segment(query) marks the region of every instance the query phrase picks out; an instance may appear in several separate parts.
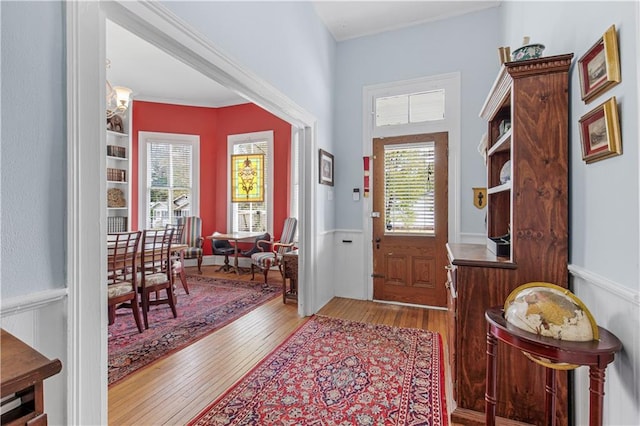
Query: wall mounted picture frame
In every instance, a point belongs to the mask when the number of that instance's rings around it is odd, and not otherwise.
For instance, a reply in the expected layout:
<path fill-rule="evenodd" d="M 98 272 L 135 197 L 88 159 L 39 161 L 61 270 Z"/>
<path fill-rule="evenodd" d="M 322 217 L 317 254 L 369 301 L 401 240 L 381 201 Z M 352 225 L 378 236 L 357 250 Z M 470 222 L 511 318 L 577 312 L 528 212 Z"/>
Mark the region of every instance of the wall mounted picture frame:
<path fill-rule="evenodd" d="M 589 103 L 599 95 L 621 81 L 620 66 L 617 36 L 615 25 L 612 25 L 604 34 L 578 61 L 578 69 L 582 99 L 585 103 Z"/>
<path fill-rule="evenodd" d="M 334 156 L 326 151 L 319 149 L 319 183 L 322 184 L 332 186 L 334 185 Z"/>
<path fill-rule="evenodd" d="M 616 98 L 614 96 L 580 118 L 580 130 L 582 150 L 582 158 L 587 164 L 614 156 L 621 155 L 622 151 L 620 129 Z"/>

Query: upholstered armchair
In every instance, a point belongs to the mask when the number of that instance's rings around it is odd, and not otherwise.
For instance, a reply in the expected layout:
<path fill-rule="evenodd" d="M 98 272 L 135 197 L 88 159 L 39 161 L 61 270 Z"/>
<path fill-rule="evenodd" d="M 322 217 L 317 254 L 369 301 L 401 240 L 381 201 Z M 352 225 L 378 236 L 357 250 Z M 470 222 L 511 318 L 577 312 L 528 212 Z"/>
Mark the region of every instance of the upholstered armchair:
<path fill-rule="evenodd" d="M 239 252 L 244 257 L 251 258 L 253 254 L 269 250 L 271 242 L 271 237 L 269 233 L 265 233 L 255 238 L 254 246 L 249 249 Z"/>
<path fill-rule="evenodd" d="M 203 256 L 203 243 L 204 239 L 202 236 L 202 221 L 200 217 L 192 216 L 186 217 L 179 217 L 177 221 L 178 225 L 184 225 L 182 236 L 182 244 L 186 244 L 188 246 L 183 252 L 184 259 L 197 259 L 198 273 L 202 273 L 201 268 Z"/>
<path fill-rule="evenodd" d="M 255 244 L 262 250 L 251 255 L 252 266 L 251 264 L 252 280 L 254 279 L 256 269 L 260 270 L 264 275 L 264 283 L 267 284 L 267 279 L 268 271 L 273 267 L 277 266 L 284 278 L 282 267 L 282 255 L 292 249 L 294 245 L 294 238 L 298 219 L 289 217 L 285 220 L 283 230 L 279 241 L 271 242 L 264 242 L 260 241 Z M 271 243 L 269 251 L 263 248 L 263 243 Z"/>

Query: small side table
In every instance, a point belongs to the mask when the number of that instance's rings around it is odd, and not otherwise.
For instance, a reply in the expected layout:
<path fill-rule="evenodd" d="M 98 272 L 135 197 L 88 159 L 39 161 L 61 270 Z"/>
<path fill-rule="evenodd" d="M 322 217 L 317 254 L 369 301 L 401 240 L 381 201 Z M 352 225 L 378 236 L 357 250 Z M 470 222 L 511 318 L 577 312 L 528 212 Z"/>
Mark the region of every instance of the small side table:
<path fill-rule="evenodd" d="M 298 263 L 298 249 L 287 252 L 283 256 L 283 265 L 284 269 L 283 286 L 283 303 L 286 303 L 287 299 L 297 300 Z M 289 290 L 287 290 L 287 279 L 289 279 Z"/>
<path fill-rule="evenodd" d="M 604 392 L 605 372 L 607 365 L 613 361 L 615 355 L 622 347 L 620 340 L 606 329 L 599 327 L 599 340 L 584 342 L 564 341 L 527 332 L 506 322 L 502 307 L 489 308 L 485 313 L 487 324 L 487 359 L 485 405 L 486 426 L 495 426 L 496 394 L 496 371 L 497 341 L 499 340 L 511 346 L 539 357 L 547 359 L 552 362 L 589 366 L 590 370 L 590 417 L 589 426 L 600 426 L 602 422 L 602 413 Z M 545 425 L 555 426 L 556 369 L 546 367 L 546 374 Z"/>
<path fill-rule="evenodd" d="M 21 425 L 38 426 L 47 425 L 47 416 L 44 410 L 43 380 L 60 372 L 63 364 L 57 359 L 50 360 L 11 334 L 1 328 L 0 344 L 2 348 L 0 365 L 2 406 L 11 403 L 15 406 L 1 415 L 1 424 L 13 426 Z"/>

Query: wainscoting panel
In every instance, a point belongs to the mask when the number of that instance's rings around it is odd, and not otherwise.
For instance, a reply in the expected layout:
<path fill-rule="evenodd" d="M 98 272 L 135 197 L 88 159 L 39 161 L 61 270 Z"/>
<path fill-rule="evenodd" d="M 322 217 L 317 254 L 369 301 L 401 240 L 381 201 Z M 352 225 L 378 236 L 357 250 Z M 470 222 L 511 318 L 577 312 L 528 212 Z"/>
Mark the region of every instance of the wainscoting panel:
<path fill-rule="evenodd" d="M 60 425 L 67 424 L 67 376 L 66 372 L 67 352 L 66 289 L 61 289 L 42 292 L 10 299 L 2 301 L 0 320 L 0 326 L 50 359 L 59 359 L 62 363 L 62 371 L 58 374 L 49 378 L 44 381 L 44 393 L 45 411 L 50 425 Z"/>
<path fill-rule="evenodd" d="M 366 263 L 364 258 L 363 235 L 362 231 L 340 230 L 335 232 L 334 237 L 335 281 L 334 286 L 335 296 L 354 299 L 366 300 L 367 296 L 367 285 L 364 268 Z"/>
<path fill-rule="evenodd" d="M 625 425 L 638 425 L 640 417 L 640 332 L 640 297 L 638 292 L 609 281 L 579 267 L 570 265 L 569 269 L 573 277 L 573 291 L 585 304 L 593 315 L 598 325 L 605 328 L 614 334 L 622 341 L 623 347 L 622 351 L 616 355 L 614 362 L 609 365 L 606 371 L 603 424 L 620 426 Z M 587 367 L 580 367 L 575 372 L 574 381 L 575 425 L 589 424 L 589 371 Z"/>

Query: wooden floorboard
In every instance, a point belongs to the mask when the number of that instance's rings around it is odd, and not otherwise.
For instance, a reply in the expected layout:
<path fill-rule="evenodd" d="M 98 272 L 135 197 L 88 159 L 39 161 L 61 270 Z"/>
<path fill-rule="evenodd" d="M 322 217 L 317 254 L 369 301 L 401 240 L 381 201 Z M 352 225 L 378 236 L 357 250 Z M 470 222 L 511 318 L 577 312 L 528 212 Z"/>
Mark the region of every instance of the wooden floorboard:
<path fill-rule="evenodd" d="M 244 316 L 189 346 L 162 359 L 132 374 L 109 388 L 108 393 L 109 425 L 174 425 L 186 423 L 243 376 L 308 319 L 298 316 L 295 302 L 282 303 L 282 298 L 277 298 L 255 309 Z M 445 344 L 445 362 L 446 358 L 446 311 L 442 311 L 334 297 L 318 314 L 351 320 L 405 327 L 426 329 L 439 332 Z M 215 272 L 216 267 L 204 266 L 202 275 L 234 278 L 234 274 L 222 274 Z M 278 271 L 272 271 L 269 276 L 270 281 L 281 280 Z M 447 365 L 446 371 L 448 395 L 451 389 Z M 250 279 L 250 274 L 242 274 L 240 279 Z M 261 274 L 255 279 L 263 279 Z"/>

